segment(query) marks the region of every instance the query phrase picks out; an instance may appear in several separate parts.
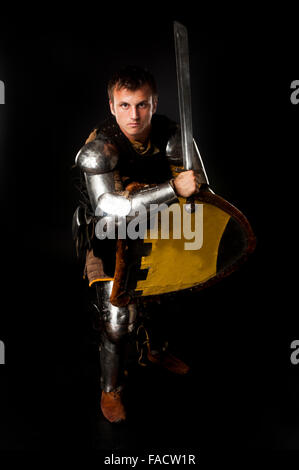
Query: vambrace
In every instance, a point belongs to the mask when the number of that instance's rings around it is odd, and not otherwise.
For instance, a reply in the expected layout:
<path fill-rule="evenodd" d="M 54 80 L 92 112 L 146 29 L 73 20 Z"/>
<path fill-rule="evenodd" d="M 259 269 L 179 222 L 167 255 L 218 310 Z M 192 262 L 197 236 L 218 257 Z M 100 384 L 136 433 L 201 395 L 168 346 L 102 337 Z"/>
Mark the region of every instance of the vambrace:
<path fill-rule="evenodd" d="M 170 182 L 166 182 L 150 188 L 145 188 L 131 195 L 122 195 L 126 192 L 120 194 L 115 191 L 113 172 L 118 162 L 118 157 L 116 148 L 107 141 L 99 138 L 84 145 L 78 153 L 76 157 L 76 163 L 84 172 L 88 193 L 95 216 L 100 218 L 101 228 L 104 223 L 106 227 L 105 234 L 109 237 L 110 229 L 113 236 L 115 228 L 119 224 L 124 224 L 136 216 L 136 212 L 144 211 L 146 216 L 152 204 L 158 205 L 163 204 L 170 205 L 178 201 L 174 188 Z M 100 229 L 96 230 L 96 237 L 101 238 L 98 234 L 103 232 Z M 121 220 L 114 220 L 119 217 Z"/>
<path fill-rule="evenodd" d="M 120 238 L 125 238 L 125 232 L 126 224 L 135 218 L 138 212 L 139 221 L 146 220 L 149 214 L 156 215 L 157 206 L 164 204 L 168 206 L 179 201 L 174 189 L 170 182 L 166 182 L 157 186 L 140 190 L 131 196 L 126 197 L 115 193 L 105 193 L 99 197 L 98 204 L 94 214 L 100 218 L 95 228 L 95 236 L 100 239 L 108 237 L 115 238 L 115 231 L 117 227 Z M 151 211 L 154 205 L 154 212 Z"/>
<path fill-rule="evenodd" d="M 95 213 L 96 216 L 111 215 L 121 217 L 126 216 L 133 217 L 137 211 L 144 209 L 147 211 L 150 209 L 151 204 L 165 204 L 170 205 L 178 200 L 177 196 L 170 182 L 166 182 L 157 186 L 140 190 L 133 195 L 127 197 L 121 196 L 116 193 L 106 193 L 100 196 Z"/>

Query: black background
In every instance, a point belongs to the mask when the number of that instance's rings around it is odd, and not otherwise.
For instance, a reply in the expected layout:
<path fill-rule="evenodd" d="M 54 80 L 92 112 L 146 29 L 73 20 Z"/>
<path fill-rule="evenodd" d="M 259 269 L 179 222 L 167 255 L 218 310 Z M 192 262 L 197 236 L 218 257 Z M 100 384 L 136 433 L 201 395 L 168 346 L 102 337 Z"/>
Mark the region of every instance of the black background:
<path fill-rule="evenodd" d="M 295 35 L 282 36 L 280 20 L 241 13 L 237 21 L 217 23 L 201 14 L 193 15 L 178 9 L 163 15 L 153 6 L 134 16 L 130 11 L 88 8 L 64 13 L 50 10 L 3 16 L 0 37 L 0 78 L 5 84 L 5 105 L 0 106 L 1 250 L 1 300 L 0 339 L 5 343 L 6 364 L 0 366 L 1 398 L 0 448 L 4 450 L 83 449 L 104 450 L 108 456 L 112 449 L 128 455 L 149 450 L 203 454 L 222 450 L 232 456 L 238 451 L 248 456 L 257 451 L 297 450 L 299 446 L 299 369 L 290 363 L 290 343 L 298 337 L 295 276 L 297 260 L 296 229 L 297 212 L 295 208 L 298 108 L 290 103 L 290 83 L 298 77 Z M 99 394 L 97 352 L 86 305 L 87 287 L 82 278 L 82 267 L 76 259 L 71 236 L 71 218 L 77 203 L 77 195 L 72 184 L 71 169 L 76 154 L 95 124 L 107 115 L 106 82 L 113 71 L 128 63 L 148 67 L 156 77 L 160 95 L 158 112 L 178 120 L 178 110 L 172 20 L 179 20 L 187 26 L 189 33 L 194 132 L 213 190 L 239 208 L 248 218 L 257 237 L 257 249 L 242 268 L 220 283 L 188 299 L 170 305 L 174 319 L 171 329 L 174 346 L 193 367 L 189 378 L 177 378 L 155 371 L 136 370 L 128 398 L 131 417 L 126 425 L 115 428 L 104 422 L 99 411 Z"/>

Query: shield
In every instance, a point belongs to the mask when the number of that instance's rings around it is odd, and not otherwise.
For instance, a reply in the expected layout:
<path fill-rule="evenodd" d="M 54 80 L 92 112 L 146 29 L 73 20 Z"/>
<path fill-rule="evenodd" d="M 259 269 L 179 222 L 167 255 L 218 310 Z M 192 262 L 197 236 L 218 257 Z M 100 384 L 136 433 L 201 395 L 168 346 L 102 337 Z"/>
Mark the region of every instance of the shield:
<path fill-rule="evenodd" d="M 235 207 L 227 201 L 206 188 L 194 197 L 193 201 L 197 210 L 186 214 L 186 199 L 180 197 L 178 203 L 170 206 L 168 210 L 171 215 L 174 213 L 181 214 L 181 218 L 167 216 L 169 221 L 167 237 L 163 225 L 163 211 L 155 216 L 155 232 L 148 226 L 145 237 L 136 240 L 126 239 L 117 241 L 116 264 L 113 289 L 110 301 L 117 306 L 123 306 L 137 298 L 150 299 L 170 294 L 197 291 L 211 285 L 227 276 L 239 267 L 255 249 L 256 239 L 252 229 L 246 217 Z M 185 222 L 190 228 L 186 236 L 182 226 Z M 190 240 L 190 233 L 197 234 L 197 247 L 194 239 Z"/>

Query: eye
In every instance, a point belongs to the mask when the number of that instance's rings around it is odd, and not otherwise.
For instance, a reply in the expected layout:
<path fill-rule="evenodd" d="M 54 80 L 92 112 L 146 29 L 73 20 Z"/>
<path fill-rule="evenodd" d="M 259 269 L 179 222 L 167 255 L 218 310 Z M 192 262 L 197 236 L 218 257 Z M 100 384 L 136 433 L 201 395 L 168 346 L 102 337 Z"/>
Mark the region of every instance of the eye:
<path fill-rule="evenodd" d="M 138 107 L 141 108 L 145 108 L 147 106 L 147 102 L 142 102 L 138 104 Z"/>
<path fill-rule="evenodd" d="M 127 104 L 129 103 L 123 103 L 120 105 L 123 109 L 127 109 L 129 105 Z"/>

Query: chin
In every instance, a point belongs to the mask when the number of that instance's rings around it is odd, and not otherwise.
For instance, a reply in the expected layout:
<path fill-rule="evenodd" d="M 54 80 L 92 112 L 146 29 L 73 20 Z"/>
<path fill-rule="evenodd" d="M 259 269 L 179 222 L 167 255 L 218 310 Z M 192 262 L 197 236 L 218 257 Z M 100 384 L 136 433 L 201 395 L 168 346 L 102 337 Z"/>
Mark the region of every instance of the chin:
<path fill-rule="evenodd" d="M 138 139 L 138 138 L 141 134 L 140 132 L 136 133 L 137 132 L 132 132 L 132 129 L 131 131 L 127 131 L 127 134 L 131 136 L 129 137 L 135 138 L 133 139 Z"/>

